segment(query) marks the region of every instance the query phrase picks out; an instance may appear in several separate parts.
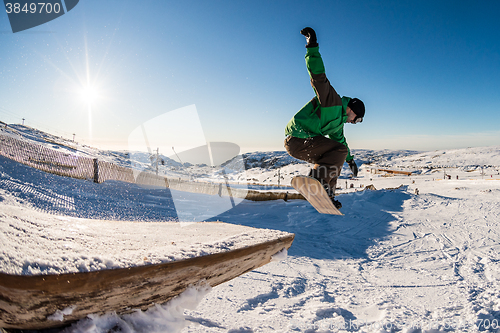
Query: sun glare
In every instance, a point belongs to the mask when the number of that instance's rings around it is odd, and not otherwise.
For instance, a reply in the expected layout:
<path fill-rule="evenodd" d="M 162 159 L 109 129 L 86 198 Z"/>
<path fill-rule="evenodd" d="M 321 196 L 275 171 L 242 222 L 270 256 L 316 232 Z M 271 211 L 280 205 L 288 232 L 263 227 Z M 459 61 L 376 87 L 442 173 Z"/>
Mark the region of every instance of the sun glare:
<path fill-rule="evenodd" d="M 91 104 L 96 101 L 99 96 L 98 92 L 96 88 L 91 86 L 87 86 L 83 88 L 80 93 L 82 98 L 86 103 Z"/>

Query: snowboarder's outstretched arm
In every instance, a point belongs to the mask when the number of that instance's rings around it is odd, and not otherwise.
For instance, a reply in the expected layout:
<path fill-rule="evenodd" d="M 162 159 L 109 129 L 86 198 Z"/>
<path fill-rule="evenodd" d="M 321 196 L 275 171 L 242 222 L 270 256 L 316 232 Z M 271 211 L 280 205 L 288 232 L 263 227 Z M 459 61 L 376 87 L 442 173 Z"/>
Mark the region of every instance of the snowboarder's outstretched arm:
<path fill-rule="evenodd" d="M 312 28 L 307 27 L 301 30 L 301 34 L 305 36 L 307 41 L 306 47 L 307 51 L 305 56 L 307 69 L 311 78 L 311 84 L 315 91 L 318 99 L 322 107 L 328 107 L 342 105 L 342 99 L 331 85 L 327 77 L 326 76 L 323 61 L 319 52 L 319 48 L 315 32 Z"/>

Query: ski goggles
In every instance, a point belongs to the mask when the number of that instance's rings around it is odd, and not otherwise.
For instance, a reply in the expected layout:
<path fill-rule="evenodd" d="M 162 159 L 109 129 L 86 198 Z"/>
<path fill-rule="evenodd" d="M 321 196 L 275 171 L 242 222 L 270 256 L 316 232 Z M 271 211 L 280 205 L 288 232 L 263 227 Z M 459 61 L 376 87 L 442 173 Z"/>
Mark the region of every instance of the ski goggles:
<path fill-rule="evenodd" d="M 356 116 L 353 121 L 353 124 L 361 123 L 363 121 L 363 117 Z"/>

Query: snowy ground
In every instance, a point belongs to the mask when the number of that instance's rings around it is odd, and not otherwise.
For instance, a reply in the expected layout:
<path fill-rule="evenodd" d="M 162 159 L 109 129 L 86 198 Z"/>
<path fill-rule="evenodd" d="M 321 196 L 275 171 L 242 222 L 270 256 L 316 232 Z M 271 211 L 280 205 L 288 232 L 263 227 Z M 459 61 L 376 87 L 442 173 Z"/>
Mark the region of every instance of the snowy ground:
<path fill-rule="evenodd" d="M 496 331 L 500 317 L 500 260 L 499 247 L 500 182 L 483 180 L 429 181 L 417 179 L 415 184 L 395 190 L 370 191 L 339 196 L 344 206 L 345 217 L 319 216 L 304 202 L 275 202 L 259 203 L 259 210 L 255 209 L 256 203 L 244 203 L 233 212 L 228 212 L 227 217 L 249 225 L 274 227 L 296 232 L 296 240 L 286 261 L 271 264 L 214 289 L 191 315 L 193 323 L 185 332 L 294 332 L 334 331 L 387 332 L 402 330 L 406 332 L 436 332 L 431 329 L 451 330 L 459 332 Z M 417 185 L 421 195 L 415 195 L 412 190 Z"/>
<path fill-rule="evenodd" d="M 79 322 L 63 332 L 155 332 L 176 331 L 187 325 L 181 332 L 378 332 L 428 333 L 433 332 L 498 332 L 500 327 L 500 147 L 491 147 L 438 152 L 385 152 L 359 151 L 360 161 L 377 163 L 363 166 L 357 180 L 341 179 L 338 199 L 342 202 L 344 216 L 319 215 L 307 202 L 301 200 L 256 202 L 244 201 L 234 208 L 210 219 L 260 228 L 268 228 L 295 233 L 296 237 L 286 259 L 272 263 L 212 289 L 195 292 L 193 297 L 182 296 L 178 302 L 187 299 L 201 299 L 196 309 L 183 311 L 187 321 L 179 326 L 166 326 L 167 319 L 179 320 L 171 314 L 195 305 L 167 305 L 153 313 L 137 314 L 135 319 L 114 316 L 96 317 Z M 108 214 L 110 219 L 151 221 L 176 220 L 166 190 L 140 188 L 115 182 L 100 185 L 40 173 L 2 159 L 0 165 L 0 205 L 12 204 L 12 199 L 25 210 L 81 218 L 102 219 Z M 247 176 L 265 184 L 277 183 L 277 168 L 268 167 L 248 170 Z M 388 177 L 368 172 L 375 167 L 416 171 L 416 175 Z M 285 184 L 292 175 L 307 170 L 307 165 L 293 164 L 280 167 L 281 182 Z M 193 207 L 207 205 L 208 195 L 191 195 Z M 361 190 L 372 183 L 377 191 Z M 452 179 L 443 180 L 445 173 Z"/>

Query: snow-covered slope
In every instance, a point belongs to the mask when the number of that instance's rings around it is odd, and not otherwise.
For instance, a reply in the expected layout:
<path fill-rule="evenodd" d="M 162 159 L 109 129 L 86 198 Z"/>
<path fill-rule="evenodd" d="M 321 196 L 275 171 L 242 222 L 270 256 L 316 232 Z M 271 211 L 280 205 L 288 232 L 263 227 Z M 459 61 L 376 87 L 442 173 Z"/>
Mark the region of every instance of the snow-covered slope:
<path fill-rule="evenodd" d="M 217 168 L 204 165 L 194 165 L 175 160 L 176 156 L 167 156 L 159 154 L 158 173 L 166 177 L 190 179 L 199 181 L 220 182 L 230 181 L 241 183 L 255 183 L 265 185 L 289 185 L 294 175 L 307 173 L 311 165 L 290 156 L 284 151 L 273 151 L 269 152 L 256 152 L 243 154 Z M 425 152 L 406 150 L 378 150 L 356 149 L 351 150 L 361 171 L 380 168 L 412 171 L 420 174 L 443 169 L 454 169 L 460 172 L 468 172 L 477 171 L 493 173 L 500 168 L 500 146 L 494 147 L 481 147 Z M 95 158 L 125 167 L 133 167 L 156 172 L 156 154 L 147 152 L 103 151 L 90 147 L 28 127 L 19 125 L 9 125 L 8 128 L 0 127 L 0 135 L 8 135 L 23 140 L 40 144 L 48 148 L 73 154 Z M 349 178 L 350 170 L 345 163 L 341 178 Z"/>
<path fill-rule="evenodd" d="M 402 156 L 384 161 L 378 162 L 379 166 L 409 169 L 425 169 L 448 168 L 454 168 L 467 171 L 475 170 L 481 168 L 496 168 L 500 167 L 500 146 L 492 147 L 480 147 L 437 151 L 417 153 L 407 156 Z"/>
<path fill-rule="evenodd" d="M 390 332 L 419 333 L 454 332 L 497 332 L 500 325 L 500 167 L 500 146 L 431 152 L 354 150 L 355 158 L 362 167 L 358 179 L 351 180 L 347 169 L 343 171 L 338 198 L 342 202 L 344 217 L 320 215 L 304 200 L 254 202 L 246 201 L 210 219 L 248 226 L 269 228 L 295 233 L 295 240 L 285 260 L 273 263 L 217 287 L 203 297 L 197 308 L 184 312 L 188 326 L 181 332 Z M 127 220 L 160 221 L 175 217 L 175 211 L 164 192 L 115 183 L 99 184 L 39 174 L 34 170 L 2 160 L 0 164 L 0 207 L 14 200 L 25 211 L 50 213 L 55 220 L 67 219 L 67 231 L 78 227 L 77 220 L 68 216 L 96 219 L 106 218 Z M 77 323 L 63 332 L 179 332 L 165 323 L 179 320 L 163 308 L 153 313 L 136 313 L 135 317 L 95 316 Z M 283 153 L 250 153 L 245 178 L 254 178 L 261 183 L 277 184 L 278 174 L 290 178 L 293 173 L 306 173 L 309 165 L 293 161 L 274 168 L 270 160 L 283 161 L 289 158 Z M 22 221 L 30 221 L 34 213 L 17 213 L 16 218 L 1 222 L 18 231 L 9 237 L 23 237 Z M 420 172 L 410 176 L 392 176 L 370 173 L 371 168 L 390 168 Z M 210 206 L 210 196 L 199 194 L 190 198 L 192 209 L 204 209 Z M 192 166 L 190 172 L 203 174 L 205 169 Z M 9 260 L 6 249 L 2 248 L 0 255 L 5 262 Z M 377 191 L 363 189 L 372 183 Z M 243 174 L 233 174 L 234 179 L 243 178 Z M 154 248 L 155 244 L 144 240 L 147 246 Z M 32 265 L 38 259 L 30 257 L 29 261 Z M 18 246 L 15 250 L 20 251 L 30 251 Z M 445 181 L 444 173 L 453 176 Z"/>

